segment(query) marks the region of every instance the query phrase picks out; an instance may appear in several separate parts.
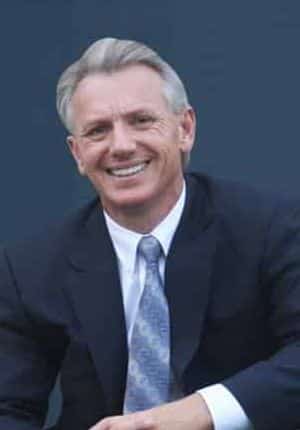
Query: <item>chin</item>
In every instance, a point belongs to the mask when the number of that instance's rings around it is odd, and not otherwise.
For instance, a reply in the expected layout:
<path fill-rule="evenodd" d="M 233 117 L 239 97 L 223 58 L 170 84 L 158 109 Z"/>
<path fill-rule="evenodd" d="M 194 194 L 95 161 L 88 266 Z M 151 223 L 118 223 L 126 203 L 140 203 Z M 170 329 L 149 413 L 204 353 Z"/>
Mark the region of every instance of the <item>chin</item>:
<path fill-rule="evenodd" d="M 147 208 L 151 202 L 153 198 L 150 193 L 134 193 L 136 194 L 130 193 L 132 194 L 121 196 L 120 195 L 115 199 L 102 199 L 103 205 L 104 207 L 108 207 L 115 211 L 122 211 L 141 210 Z"/>

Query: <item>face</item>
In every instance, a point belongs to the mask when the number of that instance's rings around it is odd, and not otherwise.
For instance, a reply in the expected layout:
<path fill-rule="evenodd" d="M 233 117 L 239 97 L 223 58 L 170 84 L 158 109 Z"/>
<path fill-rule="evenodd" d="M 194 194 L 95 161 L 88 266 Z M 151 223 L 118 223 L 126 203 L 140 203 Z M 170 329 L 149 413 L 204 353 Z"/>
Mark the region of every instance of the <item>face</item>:
<path fill-rule="evenodd" d="M 156 214 L 157 222 L 165 216 L 175 203 L 182 189 L 183 177 L 181 162 L 182 153 L 191 151 L 194 139 L 195 119 L 191 108 L 180 114 L 173 114 L 168 107 L 162 92 L 162 81 L 159 75 L 152 69 L 142 65 L 128 67 L 112 74 L 97 74 L 86 77 L 79 84 L 72 98 L 71 105 L 71 119 L 73 126 L 73 135 L 67 139 L 80 173 L 87 176 L 97 190 L 104 208 L 117 222 L 133 213 L 144 215 L 151 213 Z"/>

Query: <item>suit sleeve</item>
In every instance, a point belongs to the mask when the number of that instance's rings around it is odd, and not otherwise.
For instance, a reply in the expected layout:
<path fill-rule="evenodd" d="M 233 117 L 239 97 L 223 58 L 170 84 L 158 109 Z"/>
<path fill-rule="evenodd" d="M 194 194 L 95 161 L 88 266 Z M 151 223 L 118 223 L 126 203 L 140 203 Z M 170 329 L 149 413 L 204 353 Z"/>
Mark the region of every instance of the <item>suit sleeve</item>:
<path fill-rule="evenodd" d="M 272 356 L 267 360 L 259 362 L 222 382 L 239 401 L 256 430 L 295 430 L 300 428 L 300 209 L 286 209 L 279 208 L 271 220 L 266 236 L 264 257 L 261 269 L 261 288 L 265 288 L 265 295 L 268 299 L 268 322 L 271 333 L 275 340 L 276 350 Z"/>
<path fill-rule="evenodd" d="M 41 429 L 45 418 L 48 402 L 48 397 L 56 377 L 58 364 L 54 356 L 47 355 L 35 328 L 22 303 L 22 298 L 8 261 L 2 249 L 0 255 L 0 428 L 14 430 L 36 430 Z"/>

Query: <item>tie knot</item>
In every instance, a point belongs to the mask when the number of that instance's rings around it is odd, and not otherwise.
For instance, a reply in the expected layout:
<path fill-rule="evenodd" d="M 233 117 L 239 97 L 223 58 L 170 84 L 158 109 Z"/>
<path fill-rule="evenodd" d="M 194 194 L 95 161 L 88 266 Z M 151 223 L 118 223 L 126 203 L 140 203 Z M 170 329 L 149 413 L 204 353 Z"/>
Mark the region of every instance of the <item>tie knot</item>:
<path fill-rule="evenodd" d="M 157 264 L 160 256 L 161 256 L 162 250 L 161 246 L 158 240 L 153 236 L 149 235 L 150 236 L 144 236 L 140 241 L 138 247 L 140 254 L 145 260 L 147 264 Z"/>

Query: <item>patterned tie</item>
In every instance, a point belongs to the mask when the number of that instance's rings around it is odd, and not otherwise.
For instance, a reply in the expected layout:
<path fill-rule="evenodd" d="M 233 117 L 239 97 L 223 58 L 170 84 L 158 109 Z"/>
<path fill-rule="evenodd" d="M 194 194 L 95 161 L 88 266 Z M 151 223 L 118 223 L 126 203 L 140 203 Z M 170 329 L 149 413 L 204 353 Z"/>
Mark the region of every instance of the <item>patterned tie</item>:
<path fill-rule="evenodd" d="M 124 405 L 124 413 L 128 413 L 147 409 L 163 403 L 167 402 L 169 398 L 170 380 L 170 344 L 169 321 L 169 313 L 167 301 L 164 293 L 162 280 L 159 272 L 158 261 L 162 251 L 160 244 L 157 239 L 152 236 L 145 236 L 140 241 L 138 247 L 138 251 L 145 260 L 146 264 L 146 273 L 144 290 L 140 302 L 133 330 L 129 351 L 127 382 Z"/>

